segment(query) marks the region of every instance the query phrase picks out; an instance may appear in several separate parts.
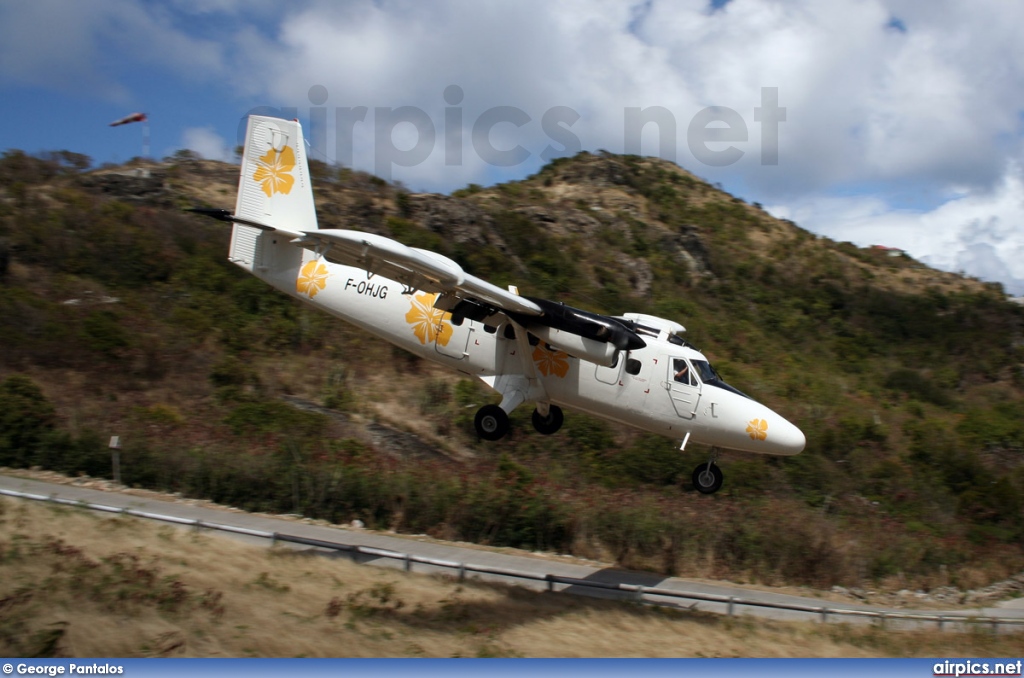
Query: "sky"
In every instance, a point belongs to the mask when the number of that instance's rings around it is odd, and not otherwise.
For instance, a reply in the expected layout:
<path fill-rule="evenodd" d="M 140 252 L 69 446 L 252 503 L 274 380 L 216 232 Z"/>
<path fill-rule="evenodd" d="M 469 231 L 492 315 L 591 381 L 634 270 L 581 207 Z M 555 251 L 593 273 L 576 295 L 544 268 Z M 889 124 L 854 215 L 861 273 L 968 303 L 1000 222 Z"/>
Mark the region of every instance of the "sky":
<path fill-rule="evenodd" d="M 312 157 L 365 170 L 419 191 L 448 192 L 468 185 L 523 179 L 551 159 L 584 150 L 659 155 L 799 226 L 840 241 L 901 248 L 928 265 L 1001 283 L 1010 294 L 1024 295 L 1024 43 L 1017 35 L 1024 22 L 1024 3 L 989 0 L 966 3 L 949 0 L 573 0 L 551 1 L 413 0 L 91 0 L 0 2 L 0 149 L 65 150 L 88 154 L 95 163 L 122 162 L 143 153 L 143 124 L 109 127 L 108 123 L 138 110 L 148 114 L 151 155 L 159 159 L 185 147 L 212 159 L 233 160 L 246 114 L 260 112 L 302 120 Z"/>

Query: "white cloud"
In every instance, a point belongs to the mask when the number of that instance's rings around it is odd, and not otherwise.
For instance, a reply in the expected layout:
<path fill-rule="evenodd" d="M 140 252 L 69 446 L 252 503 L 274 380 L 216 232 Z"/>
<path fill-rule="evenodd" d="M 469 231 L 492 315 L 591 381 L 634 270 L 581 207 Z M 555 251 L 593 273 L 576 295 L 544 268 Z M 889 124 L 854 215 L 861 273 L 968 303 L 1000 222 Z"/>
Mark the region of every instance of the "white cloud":
<path fill-rule="evenodd" d="M 4 82 L 80 92 L 88 90 L 97 97 L 124 102 L 132 97 L 118 78 L 126 68 L 142 63 L 167 68 L 181 77 L 204 78 L 223 74 L 222 47 L 217 42 L 195 38 L 189 32 L 178 27 L 169 14 L 154 6 L 129 0 L 97 0 L 87 3 L 70 3 L 57 0 L 34 0 L 34 2 L 0 3 L 0 83 Z"/>
<path fill-rule="evenodd" d="M 903 249 L 916 259 L 943 270 L 966 273 L 984 280 L 1002 282 L 1009 293 L 1024 296 L 1024 173 L 1018 165 L 1011 163 L 998 185 L 992 191 L 976 191 L 952 197 L 932 210 L 894 209 L 879 197 L 812 197 L 786 205 L 771 206 L 767 208 L 774 215 L 792 220 L 809 230 L 863 246 L 877 244 Z"/>
<path fill-rule="evenodd" d="M 213 160 L 230 161 L 233 156 L 233 152 L 229 147 L 226 141 L 210 127 L 186 128 L 182 134 L 182 146 L 195 152 L 204 158 Z"/>
<path fill-rule="evenodd" d="M 469 127 L 484 109 L 499 105 L 517 106 L 531 116 L 531 124 L 503 132 L 536 156 L 550 141 L 538 121 L 551 106 L 569 106 L 583 117 L 570 129 L 586 148 L 624 151 L 624 108 L 664 106 L 676 121 L 676 160 L 714 181 L 740 181 L 754 191 L 796 196 L 846 183 L 921 179 L 991 187 L 1007 158 L 1006 136 L 1018 138 L 1018 111 L 1024 109 L 1024 69 L 1013 26 L 1020 25 L 1024 11 L 1000 2 L 964 9 L 954 3 L 933 3 L 926 12 L 894 0 L 839 0 L 835 2 L 735 0 L 713 13 L 705 0 L 633 2 L 540 2 L 494 5 L 456 0 L 426 4 L 400 0 L 357 0 L 347 3 L 309 2 L 284 18 L 276 38 L 239 47 L 240 81 L 273 104 L 308 110 L 308 87 L 320 83 L 331 93 L 326 106 L 367 106 L 367 120 L 356 125 L 356 148 L 373 154 L 373 108 L 413 105 L 427 112 L 439 133 L 443 130 L 443 89 L 452 83 L 464 88 L 463 114 L 468 155 Z M 741 115 L 749 138 L 734 145 L 745 153 L 737 164 L 720 169 L 699 163 L 690 152 L 686 129 L 698 111 L 707 106 L 729 106 Z M 762 124 L 754 119 L 763 87 L 776 87 L 787 118 L 780 125 L 779 166 L 761 165 Z M 444 165 L 440 133 L 430 160 L 414 169 L 396 168 L 396 177 L 433 176 L 433 188 L 451 188 L 487 171 L 483 163 L 461 168 Z M 657 153 L 657 129 L 649 124 L 643 135 L 645 153 Z M 903 32 L 889 26 L 896 17 L 907 27 Z"/>
<path fill-rule="evenodd" d="M 296 3 L 175 0 L 163 6 L 131 0 L 97 0 L 89 5 L 43 0 L 0 5 L 0 81 L 59 87 L 91 87 L 107 98 L 129 96 L 118 76 L 118 60 L 148 62 L 188 83 L 198 77 L 221 83 L 227 93 L 270 106 L 296 108 L 301 119 L 309 119 L 309 87 L 322 84 L 329 92 L 326 136 L 320 142 L 329 160 L 340 160 L 335 125 L 337 107 L 368 107 L 364 120 L 352 126 L 355 166 L 373 171 L 383 167 L 414 188 L 440 190 L 521 177 L 538 167 L 545 147 L 561 148 L 541 123 L 546 110 L 567 106 L 581 116 L 568 130 L 584 149 L 624 151 L 626 107 L 664 107 L 675 122 L 674 157 L 698 175 L 742 190 L 746 199 L 787 206 L 798 222 L 842 239 L 862 239 L 874 233 L 942 266 L 1001 278 L 1011 287 L 1024 277 L 1014 229 L 1021 223 L 1011 195 L 1024 161 L 1024 43 L 1017 35 L 1024 22 L 1024 3 L 893 0 L 732 0 L 713 12 L 708 0 L 524 0 L 518 3 L 393 0 L 308 0 Z M 387 143 L 375 138 L 376 107 L 414 106 L 427 114 L 436 136 L 428 157 L 411 168 L 387 162 Z M 720 168 L 700 163 L 691 152 L 686 130 L 696 114 L 706 106 L 729 106 L 739 114 L 747 133 L 746 141 L 708 143 L 713 151 L 732 145 L 744 152 L 738 163 Z M 530 118 L 520 128 L 506 121 L 493 127 L 489 140 L 500 150 L 522 145 L 530 159 L 515 167 L 494 167 L 473 150 L 472 128 L 483 112 L 495 106 L 516 106 Z M 755 108 L 762 105 L 762 88 L 776 88 L 787 118 L 779 124 L 778 165 L 762 165 L 763 124 L 755 119 Z M 446 86 L 462 88 L 462 164 L 446 164 Z M 409 148 L 417 137 L 407 122 L 394 128 L 395 147 Z M 209 129 L 188 131 L 209 154 L 221 152 Z M 644 127 L 642 153 L 659 152 L 657 126 Z M 913 211 L 897 209 L 907 195 L 917 196 Z"/>
<path fill-rule="evenodd" d="M 357 1 L 343 4 L 313 1 L 285 19 L 274 45 L 261 45 L 253 67 L 272 102 L 307 110 L 309 86 L 322 83 L 332 95 L 326 106 L 367 106 L 367 118 L 353 127 L 356 164 L 372 171 L 381 150 L 373 135 L 374 106 L 415 106 L 428 113 L 437 134 L 432 154 L 415 168 L 394 167 L 393 175 L 416 187 L 447 190 L 469 183 L 521 176 L 540 164 L 539 153 L 552 141 L 539 122 L 551 106 L 569 106 L 582 116 L 570 129 L 584 148 L 624 151 L 624 108 L 662 106 L 676 121 L 675 158 L 708 180 L 743 186 L 748 198 L 793 205 L 788 211 L 808 214 L 797 222 L 841 239 L 896 245 L 935 265 L 1005 282 L 1009 290 L 1024 291 L 1019 189 L 1024 100 L 1024 48 L 1015 33 L 1024 22 L 1024 4 L 990 1 L 967 6 L 949 0 L 923 5 L 905 0 L 788 0 L 734 0 L 712 13 L 706 0 L 548 3 L 537 0 L 498 6 L 456 0 L 425 5 L 404 0 Z M 733 144 L 745 153 L 737 164 L 719 168 L 699 163 L 690 152 L 686 128 L 705 106 L 728 106 L 740 114 L 749 137 Z M 496 146 L 507 149 L 521 143 L 531 158 L 520 168 L 498 169 L 486 165 L 470 144 L 472 124 L 486 108 L 499 105 L 517 106 L 532 118 L 523 127 L 501 124 L 491 134 Z M 787 117 L 779 125 L 779 165 L 762 165 L 762 125 L 754 117 L 765 87 L 776 87 Z M 444 88 L 452 83 L 463 88 L 463 164 L 455 167 L 444 164 Z M 657 128 L 644 127 L 642 152 L 658 153 Z M 915 211 L 893 208 L 906 194 L 921 194 Z M 336 150 L 336 138 L 328 135 L 328 156 Z M 824 197 L 844 192 L 854 196 L 840 200 Z M 709 143 L 711 150 L 723 150 L 728 143 Z"/>

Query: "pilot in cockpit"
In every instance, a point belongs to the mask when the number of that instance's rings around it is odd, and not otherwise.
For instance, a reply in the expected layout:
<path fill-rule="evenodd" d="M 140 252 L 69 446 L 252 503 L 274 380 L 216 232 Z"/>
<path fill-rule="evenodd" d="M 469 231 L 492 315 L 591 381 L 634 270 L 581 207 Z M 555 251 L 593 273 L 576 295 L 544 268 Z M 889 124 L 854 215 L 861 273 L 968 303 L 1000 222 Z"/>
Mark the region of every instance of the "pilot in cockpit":
<path fill-rule="evenodd" d="M 674 361 L 674 370 L 675 368 L 674 380 L 681 383 L 690 384 L 689 369 L 688 365 L 685 360 L 676 358 Z"/>

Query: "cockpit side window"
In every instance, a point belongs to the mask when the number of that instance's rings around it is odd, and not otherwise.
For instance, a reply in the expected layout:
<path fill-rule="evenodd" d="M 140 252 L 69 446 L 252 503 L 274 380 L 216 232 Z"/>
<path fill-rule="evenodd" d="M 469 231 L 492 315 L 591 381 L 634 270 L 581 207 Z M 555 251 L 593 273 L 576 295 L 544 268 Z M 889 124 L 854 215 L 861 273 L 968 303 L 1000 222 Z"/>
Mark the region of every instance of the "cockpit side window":
<path fill-rule="evenodd" d="M 673 374 L 673 381 L 692 386 L 696 383 L 693 376 L 693 371 L 686 360 L 682 358 L 674 358 L 672 366 Z"/>

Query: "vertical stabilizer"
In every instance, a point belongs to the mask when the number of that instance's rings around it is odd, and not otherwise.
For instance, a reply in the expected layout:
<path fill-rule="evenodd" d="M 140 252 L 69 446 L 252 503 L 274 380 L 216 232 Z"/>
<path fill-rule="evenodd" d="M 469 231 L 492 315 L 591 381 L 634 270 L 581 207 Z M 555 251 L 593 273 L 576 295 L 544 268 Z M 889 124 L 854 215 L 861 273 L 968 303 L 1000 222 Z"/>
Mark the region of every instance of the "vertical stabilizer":
<path fill-rule="evenodd" d="M 235 212 L 236 217 L 275 228 L 296 233 L 317 228 L 316 215 L 302 131 L 299 122 L 263 116 L 249 116 L 245 140 Z M 265 232 L 257 228 L 236 223 L 233 228 L 229 260 L 253 272 L 268 268 L 270 252 L 266 252 Z"/>

